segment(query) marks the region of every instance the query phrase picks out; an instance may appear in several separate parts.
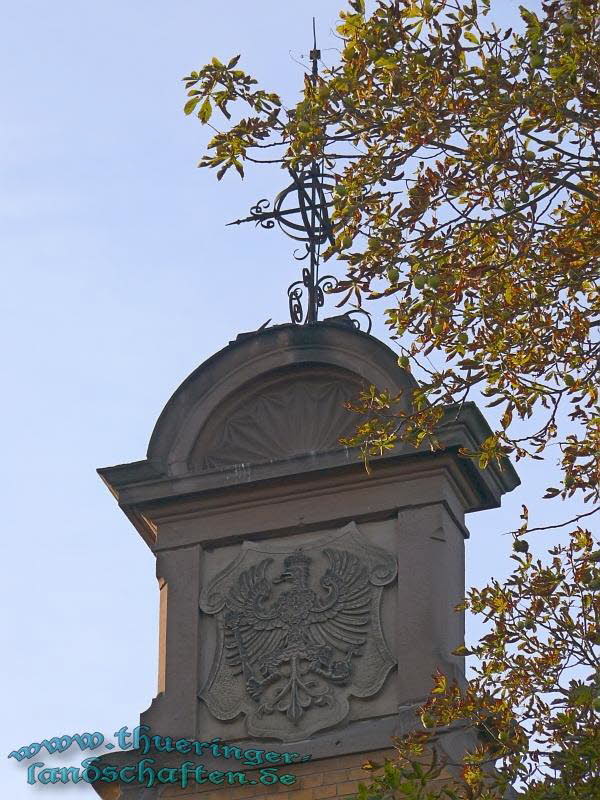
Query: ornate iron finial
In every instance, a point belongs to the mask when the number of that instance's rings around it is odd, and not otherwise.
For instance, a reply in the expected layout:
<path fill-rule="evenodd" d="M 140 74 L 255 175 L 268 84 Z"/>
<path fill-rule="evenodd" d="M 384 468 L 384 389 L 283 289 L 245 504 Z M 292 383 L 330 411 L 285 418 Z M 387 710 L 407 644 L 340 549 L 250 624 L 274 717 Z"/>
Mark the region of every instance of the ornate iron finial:
<path fill-rule="evenodd" d="M 294 251 L 294 258 L 299 261 L 307 261 L 307 265 L 303 267 L 301 279 L 294 282 L 288 287 L 288 301 L 291 321 L 295 324 L 312 324 L 318 321 L 318 311 L 324 304 L 324 293 L 338 286 L 338 280 L 332 275 L 319 276 L 319 269 L 321 246 L 334 241 L 329 213 L 335 181 L 334 177 L 324 171 L 323 159 L 312 161 L 309 167 L 301 171 L 288 169 L 292 182 L 277 195 L 270 210 L 270 200 L 260 199 L 250 210 L 250 215 L 228 224 L 235 225 L 250 222 L 270 230 L 277 224 L 287 236 L 303 244 L 303 251 Z M 315 87 L 318 81 L 318 63 L 322 53 L 317 47 L 315 18 L 313 18 L 313 48 L 308 55 L 312 63 L 311 81 Z M 354 326 L 360 327 L 358 320 L 352 319 Z M 368 316 L 363 310 L 358 312 Z"/>
<path fill-rule="evenodd" d="M 318 76 L 318 62 L 321 57 L 321 51 L 317 48 L 316 33 L 316 21 L 314 16 L 313 19 L 313 48 L 310 52 L 309 57 L 312 62 L 312 75 L 313 85 L 316 85 L 317 80 Z"/>

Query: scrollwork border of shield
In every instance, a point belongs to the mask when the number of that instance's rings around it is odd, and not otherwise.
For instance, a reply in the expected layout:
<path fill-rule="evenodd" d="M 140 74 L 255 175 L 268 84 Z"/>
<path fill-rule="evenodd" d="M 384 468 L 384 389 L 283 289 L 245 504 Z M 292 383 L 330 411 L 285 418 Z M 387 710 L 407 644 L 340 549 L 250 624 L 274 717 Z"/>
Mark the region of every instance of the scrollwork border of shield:
<path fill-rule="evenodd" d="M 274 738 L 284 741 L 300 740 L 318 731 L 330 728 L 341 722 L 349 714 L 349 697 L 366 698 L 375 695 L 382 687 L 388 675 L 397 662 L 386 643 L 381 626 L 381 600 L 384 587 L 393 582 L 397 574 L 397 561 L 393 554 L 369 542 L 355 523 L 351 522 L 334 534 L 303 544 L 302 549 L 308 552 L 339 546 L 343 543 L 355 553 L 369 561 L 369 581 L 373 588 L 372 608 L 374 612 L 369 637 L 380 658 L 380 667 L 373 679 L 368 685 L 361 687 L 350 683 L 349 687 L 337 688 L 334 694 L 335 703 L 330 706 L 319 721 L 292 727 L 281 719 L 277 725 L 270 724 L 270 718 L 265 716 L 259 717 L 254 703 L 242 689 L 238 691 L 236 701 L 225 707 L 214 689 L 218 678 L 224 674 L 224 626 L 222 613 L 230 586 L 243 569 L 251 565 L 247 561 L 249 555 L 253 553 L 264 555 L 287 556 L 297 547 L 297 543 L 272 543 L 243 541 L 239 555 L 235 560 L 212 579 L 202 591 L 200 598 L 200 612 L 217 617 L 217 640 L 214 659 L 208 676 L 197 696 L 204 702 L 212 715 L 220 721 L 230 721 L 244 714 L 249 735 Z"/>

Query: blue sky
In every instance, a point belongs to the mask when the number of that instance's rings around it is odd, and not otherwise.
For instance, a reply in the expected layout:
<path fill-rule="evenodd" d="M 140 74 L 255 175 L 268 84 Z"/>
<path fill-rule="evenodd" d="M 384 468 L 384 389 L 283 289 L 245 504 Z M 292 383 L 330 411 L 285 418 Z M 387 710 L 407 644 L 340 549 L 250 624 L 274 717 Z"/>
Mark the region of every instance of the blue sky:
<path fill-rule="evenodd" d="M 225 58 L 242 52 L 241 66 L 292 101 L 304 74 L 297 60 L 310 49 L 311 17 L 316 14 L 325 61 L 334 61 L 336 42 L 332 36 L 339 0 L 210 4 L 192 0 L 103 2 L 21 0 L 4 6 L 0 48 L 0 261 L 3 277 L 0 323 L 3 327 L 3 448 L 4 608 L 8 608 L 2 666 L 4 688 L 0 788 L 12 800 L 46 796 L 93 797 L 90 787 L 27 787 L 23 766 L 5 758 L 11 749 L 41 738 L 87 730 L 110 734 L 125 724 L 133 726 L 156 692 L 157 594 L 153 558 L 95 473 L 95 468 L 143 458 L 155 420 L 174 389 L 195 367 L 241 331 L 254 330 L 269 318 L 287 322 L 286 286 L 297 276 L 289 241 L 277 232 L 225 227 L 225 222 L 245 214 L 256 200 L 283 187 L 283 174 L 251 172 L 243 184 L 234 175 L 218 184 L 206 170 L 195 170 L 204 138 L 199 126 L 182 114 L 184 94 L 179 78 L 216 55 Z M 544 468 L 519 467 L 524 485 L 498 510 L 470 517 L 471 539 L 467 545 L 469 585 L 509 570 L 510 539 L 500 533 L 513 526 L 521 502 L 528 502 L 550 483 Z M 537 521 L 555 521 L 556 506 L 530 506 Z M 501 17 L 514 17 L 518 3 L 503 1 Z"/>

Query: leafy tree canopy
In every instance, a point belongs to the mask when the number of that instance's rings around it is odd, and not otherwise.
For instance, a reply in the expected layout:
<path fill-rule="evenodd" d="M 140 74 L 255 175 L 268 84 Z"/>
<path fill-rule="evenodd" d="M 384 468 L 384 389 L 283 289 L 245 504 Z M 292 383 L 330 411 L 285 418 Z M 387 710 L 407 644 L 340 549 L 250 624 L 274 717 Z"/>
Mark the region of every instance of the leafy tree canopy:
<path fill-rule="evenodd" d="M 549 494 L 598 496 L 598 341 L 594 336 L 600 324 L 598 285 L 600 241 L 600 21 L 598 0 L 544 2 L 541 16 L 521 7 L 523 30 L 515 33 L 487 23 L 488 2 L 379 2 L 369 17 L 360 0 L 340 15 L 341 63 L 322 72 L 316 85 L 306 76 L 303 97 L 293 110 L 283 110 L 278 95 L 256 88 L 256 81 L 237 67 L 238 57 L 223 65 L 218 59 L 184 79 L 190 96 L 184 110 L 208 124 L 217 108 L 229 119 L 232 104 L 246 104 L 252 113 L 214 136 L 200 165 L 218 169 L 218 178 L 233 166 L 243 175 L 244 161 L 276 161 L 294 169 L 320 158 L 338 177 L 333 216 L 336 241 L 326 254 L 346 261 L 347 275 L 341 287 L 357 301 L 385 296 L 392 302 L 386 317 L 402 348 L 401 365 L 419 370 L 422 390 L 415 399 L 420 413 L 408 419 L 384 418 L 385 403 L 378 405 L 379 418 L 362 427 L 360 439 L 372 453 L 389 447 L 398 436 L 432 441 L 443 403 L 463 402 L 475 386 L 502 411 L 500 426 L 477 455 L 482 465 L 505 454 L 538 459 L 550 440 L 560 445 L 565 480 Z M 433 349 L 445 355 L 444 369 L 431 370 L 424 359 Z M 568 435 L 559 432 L 560 408 L 566 405 L 571 423 Z M 546 413 L 525 431 L 519 421 L 531 419 L 542 408 Z"/>
<path fill-rule="evenodd" d="M 492 0 L 379 0 L 367 11 L 363 0 L 353 0 L 339 17 L 340 59 L 314 80 L 307 74 L 301 100 L 290 110 L 238 66 L 239 56 L 224 64 L 217 59 L 185 78 L 189 97 L 184 110 L 212 128 L 218 112 L 225 117 L 225 129 L 217 129 L 199 166 L 216 169 L 219 180 L 231 167 L 243 176 L 246 163 L 276 163 L 295 171 L 316 160 L 336 177 L 332 214 L 335 241 L 323 256 L 343 260 L 342 303 L 387 298 L 387 321 L 401 351 L 399 363 L 420 378 L 412 414 L 400 415 L 388 395 L 368 392 L 356 407 L 365 414 L 355 438 L 367 456 L 389 449 L 399 438 L 438 447 L 436 431 L 445 404 L 461 406 L 473 391 L 488 398 L 500 418 L 492 435 L 471 456 L 483 467 L 505 456 L 540 460 L 550 444 L 559 455 L 561 482 L 547 489 L 546 498 L 579 496 L 599 509 L 600 411 L 598 401 L 600 303 L 598 290 L 600 243 L 600 0 L 543 1 L 536 11 L 521 6 L 518 30 L 504 30 L 493 22 Z M 472 591 L 465 604 L 490 622 L 490 632 L 473 650 L 479 664 L 467 689 L 448 685 L 441 674 L 422 715 L 423 731 L 398 743 L 400 757 L 362 794 L 414 798 L 497 797 L 505 782 L 520 778 L 530 800 L 600 797 L 599 553 L 589 532 L 577 526 L 542 563 L 529 554 L 527 510 L 515 538 L 515 571 L 508 581 Z M 462 721 L 477 730 L 477 742 L 453 785 L 435 789 L 441 763 L 425 764 L 423 753 L 441 727 Z M 492 762 L 501 767 L 494 780 L 485 768 Z"/>

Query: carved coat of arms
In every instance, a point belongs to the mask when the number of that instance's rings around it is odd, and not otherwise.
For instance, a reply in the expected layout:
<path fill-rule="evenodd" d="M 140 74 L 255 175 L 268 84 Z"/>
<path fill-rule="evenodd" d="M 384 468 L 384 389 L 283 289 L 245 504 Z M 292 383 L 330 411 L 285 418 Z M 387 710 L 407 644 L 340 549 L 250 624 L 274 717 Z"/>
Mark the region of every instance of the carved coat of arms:
<path fill-rule="evenodd" d="M 280 546 L 245 544 L 238 560 L 216 577 L 202 594 L 201 610 L 218 616 L 219 641 L 211 674 L 200 695 L 216 718 L 224 720 L 246 713 L 249 734 L 294 740 L 341 721 L 348 714 L 348 696 L 367 697 L 379 690 L 394 662 L 384 640 L 380 624 L 381 590 L 396 577 L 396 562 L 390 554 L 367 543 L 353 523 L 325 542 L 311 543 L 286 554 Z"/>

